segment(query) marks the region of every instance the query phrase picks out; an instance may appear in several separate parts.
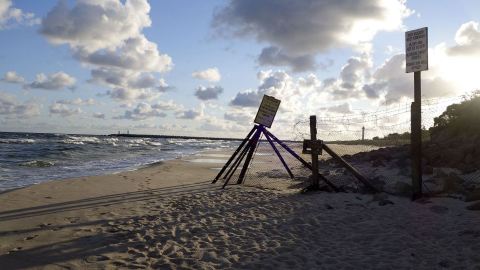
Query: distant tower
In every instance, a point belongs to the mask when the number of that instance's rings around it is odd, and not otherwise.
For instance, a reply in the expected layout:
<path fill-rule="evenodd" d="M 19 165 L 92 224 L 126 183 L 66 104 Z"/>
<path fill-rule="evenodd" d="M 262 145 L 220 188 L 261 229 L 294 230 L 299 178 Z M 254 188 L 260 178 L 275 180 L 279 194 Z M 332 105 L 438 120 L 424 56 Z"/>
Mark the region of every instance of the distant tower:
<path fill-rule="evenodd" d="M 365 137 L 365 128 L 363 125 L 362 130 L 362 141 L 364 141 Z"/>
<path fill-rule="evenodd" d="M 129 130 L 127 128 L 127 136 L 129 134 Z"/>

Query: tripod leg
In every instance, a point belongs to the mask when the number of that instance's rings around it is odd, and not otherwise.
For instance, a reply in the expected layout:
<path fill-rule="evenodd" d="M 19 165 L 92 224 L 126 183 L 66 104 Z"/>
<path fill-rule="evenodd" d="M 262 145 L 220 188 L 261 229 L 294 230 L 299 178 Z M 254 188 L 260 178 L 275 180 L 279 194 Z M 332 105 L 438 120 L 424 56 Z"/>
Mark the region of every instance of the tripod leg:
<path fill-rule="evenodd" d="M 223 179 L 229 179 L 234 173 L 238 167 L 248 151 L 249 147 L 247 145 L 242 151 L 239 156 L 232 165 L 224 176 Z"/>
<path fill-rule="evenodd" d="M 267 133 L 264 132 L 265 136 L 267 139 L 269 143 L 274 150 L 276 154 L 280 160 L 287 171 L 291 179 L 292 178 L 293 180 L 294 176 L 293 173 L 291 171 L 285 161 L 276 147 Z"/>
<path fill-rule="evenodd" d="M 257 146 L 260 135 L 262 133 L 260 129 L 257 129 L 256 133 L 255 133 L 250 142 L 249 148 L 250 148 L 243 166 L 241 172 L 237 181 L 237 184 L 239 184 L 243 183 L 244 178 L 248 167 L 252 158 L 254 152 Z"/>
<path fill-rule="evenodd" d="M 235 157 L 248 140 L 255 130 L 257 130 L 257 127 L 259 127 L 255 125 L 242 142 L 229 159 L 212 182 L 212 183 L 216 183 L 226 169 L 230 164 Z"/>

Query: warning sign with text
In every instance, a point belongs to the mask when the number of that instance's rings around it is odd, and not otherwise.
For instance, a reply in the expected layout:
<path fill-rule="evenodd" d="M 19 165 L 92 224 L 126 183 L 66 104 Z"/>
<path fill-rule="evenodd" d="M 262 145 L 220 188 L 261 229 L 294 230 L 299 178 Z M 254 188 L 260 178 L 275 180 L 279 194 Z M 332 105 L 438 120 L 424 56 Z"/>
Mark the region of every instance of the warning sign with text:
<path fill-rule="evenodd" d="M 428 70 L 428 27 L 422 28 L 406 32 L 405 35 L 406 73 Z"/>
<path fill-rule="evenodd" d="M 270 128 L 272 124 L 280 104 L 280 100 L 276 99 L 272 96 L 264 95 L 256 116 L 254 122 L 256 123 L 264 126 Z"/>

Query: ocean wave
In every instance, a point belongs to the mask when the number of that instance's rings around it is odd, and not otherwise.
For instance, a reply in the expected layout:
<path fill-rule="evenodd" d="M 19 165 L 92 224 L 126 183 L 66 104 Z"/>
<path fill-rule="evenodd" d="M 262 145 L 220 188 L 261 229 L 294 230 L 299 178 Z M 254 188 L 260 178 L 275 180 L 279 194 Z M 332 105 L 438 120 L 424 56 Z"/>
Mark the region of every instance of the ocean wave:
<path fill-rule="evenodd" d="M 36 142 L 36 140 L 32 139 L 0 139 L 0 143 L 7 144 L 32 144 Z"/>
<path fill-rule="evenodd" d="M 147 141 L 146 144 L 153 146 L 160 146 L 163 144 L 159 142 Z"/>
<path fill-rule="evenodd" d="M 50 167 L 55 165 L 55 163 L 50 161 L 34 160 L 32 161 L 30 161 L 19 164 L 19 166 L 30 167 L 42 168 L 46 167 Z"/>

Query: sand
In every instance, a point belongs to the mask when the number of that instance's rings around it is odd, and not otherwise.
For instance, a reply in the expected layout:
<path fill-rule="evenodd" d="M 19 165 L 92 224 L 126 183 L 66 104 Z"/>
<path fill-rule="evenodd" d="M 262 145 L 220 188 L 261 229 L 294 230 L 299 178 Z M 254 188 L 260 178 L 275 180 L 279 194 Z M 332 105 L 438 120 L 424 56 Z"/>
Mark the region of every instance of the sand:
<path fill-rule="evenodd" d="M 383 198 L 381 204 L 373 196 L 350 193 L 331 194 L 322 192 L 303 194 L 293 191 L 264 190 L 243 186 L 230 186 L 225 190 L 220 190 L 220 184 L 209 184 L 222 164 L 208 159 L 226 159 L 225 153 L 211 152 L 156 164 L 139 170 L 116 174 L 48 182 L 0 194 L 0 269 L 229 269 L 441 269 L 480 269 L 480 212 L 466 210 L 464 201 L 448 198 L 434 198 L 420 203 L 397 197 Z"/>

